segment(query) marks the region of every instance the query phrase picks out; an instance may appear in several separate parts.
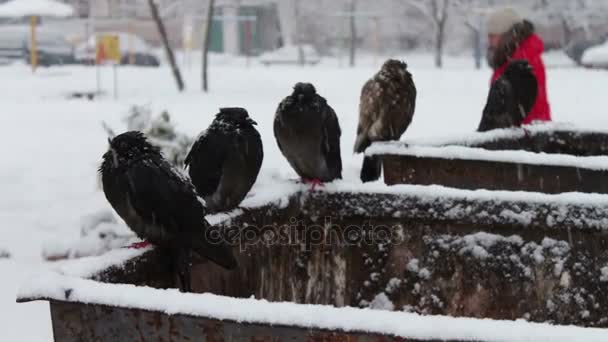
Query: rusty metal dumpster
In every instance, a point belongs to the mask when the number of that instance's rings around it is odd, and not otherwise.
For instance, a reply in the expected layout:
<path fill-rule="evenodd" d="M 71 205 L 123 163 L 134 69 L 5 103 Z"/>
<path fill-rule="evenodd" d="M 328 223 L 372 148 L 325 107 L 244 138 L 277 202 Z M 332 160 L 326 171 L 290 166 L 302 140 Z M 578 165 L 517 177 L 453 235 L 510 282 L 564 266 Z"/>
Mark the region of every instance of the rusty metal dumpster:
<path fill-rule="evenodd" d="M 608 176 L 608 134 L 603 132 L 591 132 L 560 128 L 550 125 L 537 128 L 510 130 L 501 130 L 487 134 L 478 134 L 459 140 L 444 140 L 429 146 L 409 145 L 399 142 L 374 144 L 366 153 L 381 157 L 384 165 L 384 178 L 387 185 L 412 184 L 427 185 L 436 184 L 466 189 L 478 189 L 524 191 L 551 193 L 578 192 L 608 193 L 608 183 L 604 181 Z"/>
<path fill-rule="evenodd" d="M 55 273 L 30 280 L 20 291 L 19 301 L 50 300 L 54 334 L 57 341 L 150 341 L 241 340 L 352 341 L 421 340 L 462 341 L 518 341 L 536 334 L 552 341 L 598 341 L 608 339 L 608 331 L 591 327 L 608 327 L 608 235 L 608 196 L 591 194 L 536 194 L 460 190 L 434 186 L 401 185 L 392 187 L 337 182 L 320 191 L 298 189 L 280 201 L 226 216 L 220 224 L 238 256 L 240 268 L 230 273 L 206 262 L 194 266 L 192 287 L 197 294 L 180 294 L 174 289 L 177 279 L 158 250 L 118 250 L 101 257 L 62 264 Z M 566 327 L 512 321 L 518 320 L 580 326 Z"/>

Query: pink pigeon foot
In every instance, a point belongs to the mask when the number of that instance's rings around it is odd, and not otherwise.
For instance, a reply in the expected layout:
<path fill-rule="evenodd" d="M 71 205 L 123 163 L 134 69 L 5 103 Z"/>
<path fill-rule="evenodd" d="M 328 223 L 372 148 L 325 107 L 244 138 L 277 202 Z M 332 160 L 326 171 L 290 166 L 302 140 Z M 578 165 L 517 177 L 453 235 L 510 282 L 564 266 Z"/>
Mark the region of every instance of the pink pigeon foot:
<path fill-rule="evenodd" d="M 145 240 L 140 242 L 134 243 L 127 247 L 125 248 L 136 249 L 141 249 L 145 248 L 152 245 L 151 244 L 151 243 Z"/>
<path fill-rule="evenodd" d="M 311 191 L 316 191 L 316 188 L 319 187 L 324 187 L 324 183 L 321 180 L 317 179 L 308 179 L 304 178 L 303 181 L 306 184 L 310 184 L 311 186 Z"/>

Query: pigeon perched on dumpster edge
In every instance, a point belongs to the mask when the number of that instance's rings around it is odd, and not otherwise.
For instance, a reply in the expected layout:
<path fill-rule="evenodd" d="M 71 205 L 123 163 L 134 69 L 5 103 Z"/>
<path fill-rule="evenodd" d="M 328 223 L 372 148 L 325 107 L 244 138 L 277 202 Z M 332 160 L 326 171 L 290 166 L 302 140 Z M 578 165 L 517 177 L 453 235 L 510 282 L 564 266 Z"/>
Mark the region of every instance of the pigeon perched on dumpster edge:
<path fill-rule="evenodd" d="M 250 118 L 246 110 L 242 108 L 221 108 L 215 119 L 206 131 L 202 133 L 192 147 L 185 161 L 191 179 L 199 195 L 204 198 L 208 212 L 226 211 L 236 207 L 240 204 L 255 183 L 263 161 L 263 147 L 260 135 L 254 126 L 258 124 Z"/>
<path fill-rule="evenodd" d="M 482 132 L 502 128 L 506 128 L 520 126 L 531 110 L 536 101 L 538 90 L 538 85 L 531 66 L 526 60 L 513 60 L 507 67 L 503 75 L 492 84 L 479 126 L 478 131 Z"/>
<path fill-rule="evenodd" d="M 217 235 L 212 241 L 210 233 L 212 229 L 205 219 L 205 208 L 198 199 L 193 186 L 179 174 L 162 156 L 158 147 L 151 145 L 141 132 L 131 131 L 117 136 L 109 141 L 110 145 L 108 150 L 104 155 L 100 169 L 105 196 L 116 212 L 137 235 L 162 249 L 172 261 L 181 282 L 180 289 L 187 292 L 191 291 L 190 272 L 193 256 L 204 257 L 227 269 L 233 269 L 238 265 L 230 248 L 218 240 Z"/>
<path fill-rule="evenodd" d="M 274 132 L 279 148 L 289 163 L 305 183 L 316 185 L 342 178 L 342 164 L 340 152 L 340 141 L 341 131 L 337 115 L 324 98 L 317 94 L 315 87 L 309 83 L 297 83 L 294 88 L 293 93 L 281 102 L 276 113 L 274 123 Z"/>
<path fill-rule="evenodd" d="M 361 153 L 375 141 L 384 141 L 399 140 L 412 121 L 415 110 L 417 91 L 411 74 L 407 69 L 407 64 L 401 61 L 390 59 L 385 62 L 379 72 L 363 86 L 360 101 L 360 114 L 356 140 L 354 148 L 355 153 Z M 378 180 L 381 174 L 381 160 L 374 156 L 365 156 L 360 175 L 362 182 L 368 182 Z"/>

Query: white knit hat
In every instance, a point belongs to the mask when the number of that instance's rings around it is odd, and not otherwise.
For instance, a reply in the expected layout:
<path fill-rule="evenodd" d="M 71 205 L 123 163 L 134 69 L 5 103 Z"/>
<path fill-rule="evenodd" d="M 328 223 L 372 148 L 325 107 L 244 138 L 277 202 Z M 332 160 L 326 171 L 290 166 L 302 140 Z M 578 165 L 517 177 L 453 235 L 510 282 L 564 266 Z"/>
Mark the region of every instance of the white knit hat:
<path fill-rule="evenodd" d="M 516 24 L 523 20 L 520 16 L 514 9 L 510 8 L 501 8 L 495 10 L 491 12 L 487 22 L 487 26 L 488 34 L 495 34 L 499 35 L 504 33 L 508 31 Z"/>

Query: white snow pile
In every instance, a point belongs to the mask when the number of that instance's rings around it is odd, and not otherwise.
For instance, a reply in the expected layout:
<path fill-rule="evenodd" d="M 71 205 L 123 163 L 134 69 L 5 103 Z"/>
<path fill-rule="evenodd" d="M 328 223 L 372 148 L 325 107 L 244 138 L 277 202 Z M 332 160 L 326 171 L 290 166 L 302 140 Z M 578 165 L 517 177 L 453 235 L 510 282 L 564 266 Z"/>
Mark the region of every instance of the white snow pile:
<path fill-rule="evenodd" d="M 259 178 L 247 198 L 241 203 L 240 207 L 250 209 L 259 208 L 271 204 L 277 205 L 280 209 L 287 207 L 292 196 L 306 189 L 305 185 L 304 185 L 298 181 L 272 178 Z"/>
<path fill-rule="evenodd" d="M 375 310 L 392 311 L 396 308 L 392 302 L 385 293 L 379 293 L 372 301 L 369 305 L 369 308 Z"/>
<path fill-rule="evenodd" d="M 464 145 L 466 146 L 482 144 L 504 139 L 519 139 L 528 136 L 533 136 L 540 133 L 570 131 L 568 132 L 587 133 L 607 133 L 608 131 L 595 128 L 589 128 L 576 125 L 571 123 L 559 122 L 550 122 L 546 123 L 538 123 L 527 125 L 521 128 L 513 128 L 497 129 L 485 132 L 469 132 L 465 134 L 456 134 L 446 135 L 439 137 L 434 136 L 428 137 L 407 138 L 402 141 L 409 145 L 434 146 L 457 145 Z"/>
<path fill-rule="evenodd" d="M 540 244 L 533 241 L 525 242 L 519 235 L 505 236 L 483 232 L 479 232 L 463 236 L 442 235 L 437 238 L 429 236 L 424 237 L 425 243 L 434 245 L 441 251 L 452 251 L 461 256 L 470 257 L 487 262 L 502 262 L 500 254 L 509 253 L 508 258 L 513 267 L 521 271 L 522 275 L 529 278 L 533 277 L 533 271 L 530 267 L 529 261 L 536 265 L 546 265 L 543 267 L 552 267 L 554 276 L 559 277 L 564 273 L 564 265 L 571 253 L 571 246 L 565 241 L 561 241 L 545 237 Z M 418 259 L 412 259 L 416 261 L 416 266 L 420 268 Z M 408 267 L 409 272 L 413 270 Z"/>
<path fill-rule="evenodd" d="M 42 255 L 44 259 L 54 261 L 66 259 L 72 259 L 103 255 L 109 251 L 128 246 L 138 240 L 135 235 L 122 220 L 118 218 L 111 210 L 103 209 L 92 214 L 86 215 L 81 219 L 81 233 L 79 238 L 71 240 L 59 238 L 48 241 L 43 245 Z M 268 180 L 261 180 L 255 186 L 245 200 L 241 203 L 240 207 L 229 212 L 211 214 L 205 217 L 209 224 L 218 225 L 227 223 L 243 214 L 243 209 L 254 209 L 269 205 L 275 205 L 279 208 L 285 208 L 289 203 L 289 199 L 304 188 L 300 183 L 284 180 L 273 180 L 271 185 Z M 0 260 L 3 252 L 0 248 Z"/>
<path fill-rule="evenodd" d="M 406 270 L 412 273 L 413 273 L 417 274 L 419 278 L 424 279 L 430 279 L 431 275 L 432 275 L 430 271 L 426 268 L 424 267 L 420 267 L 420 260 L 414 258 L 410 260 L 406 266 Z"/>
<path fill-rule="evenodd" d="M 65 17 L 73 15 L 73 8 L 65 3 L 53 0 L 12 0 L 0 5 L 0 17 L 15 17 L 38 16 L 42 16 Z"/>
<path fill-rule="evenodd" d="M 608 41 L 600 45 L 587 49 L 584 53 L 582 59 L 582 64 L 586 66 L 604 68 L 608 68 Z"/>
<path fill-rule="evenodd" d="M 496 151 L 492 151 L 480 148 L 476 148 L 463 146 L 445 146 L 441 147 L 429 146 L 406 146 L 400 143 L 390 142 L 383 142 L 381 143 L 375 143 L 366 150 L 366 155 L 389 155 L 410 156 L 422 158 L 436 158 L 452 160 L 457 159 L 498 162 L 522 164 L 540 165 L 561 166 L 590 169 L 595 170 L 608 170 L 608 156 L 595 156 L 583 157 L 561 154 L 533 153 L 535 152 L 506 150 Z"/>
<path fill-rule="evenodd" d="M 152 111 L 149 105 L 135 105 L 130 108 L 123 121 L 125 122 L 127 131 L 139 131 L 143 132 L 151 143 L 161 148 L 162 155 L 173 165 L 182 170 L 185 159 L 194 141 L 191 137 L 176 130 L 175 124 L 171 120 L 170 114 L 166 111 L 161 112 L 158 116 L 152 117 Z M 120 134 L 122 130 L 117 131 L 109 127 L 108 123 L 102 122 L 102 123 L 110 138 Z"/>
<path fill-rule="evenodd" d="M 17 297 L 24 300 L 37 299 L 50 299 L 64 301 L 132 308 L 161 312 L 168 314 L 182 314 L 243 323 L 262 324 L 347 331 L 362 331 L 372 333 L 385 334 L 414 339 L 500 341 L 504 342 L 529 341 L 608 341 L 608 330 L 601 329 L 531 323 L 523 321 L 499 321 L 486 319 L 456 318 L 441 316 L 422 316 L 409 313 L 350 308 L 339 308 L 317 305 L 302 305 L 291 303 L 272 303 L 264 300 L 231 298 L 209 294 L 184 294 L 172 289 L 164 290 L 120 284 L 108 284 L 52 273 L 48 273 L 29 280 L 21 287 Z"/>
<path fill-rule="evenodd" d="M 114 249 L 127 246 L 136 239 L 135 235 L 122 221 L 118 222 L 111 210 L 103 210 L 86 216 L 81 219 L 81 237 L 73 241 L 63 239 L 59 239 L 45 243 L 42 251 L 42 255 L 45 260 L 56 260 L 87 257 L 88 256 L 97 256 Z"/>
<path fill-rule="evenodd" d="M 516 235 L 509 237 L 505 237 L 500 235 L 485 233 L 487 232 L 479 232 L 479 233 L 463 236 L 462 238 L 458 238 L 451 242 L 452 245 L 463 245 L 459 250 L 459 254 L 464 255 L 468 254 L 480 259 L 487 259 L 490 255 L 487 250 L 500 242 L 518 245 L 523 245 L 523 239 Z"/>
<path fill-rule="evenodd" d="M 601 268 L 601 270 L 600 281 L 604 282 L 608 282 L 608 266 L 605 266 Z"/>
<path fill-rule="evenodd" d="M 297 64 L 300 60 L 300 53 L 302 53 L 302 61 L 307 64 L 316 64 L 320 62 L 321 58 L 315 48 L 311 45 L 303 45 L 299 48 L 298 46 L 288 45 L 274 51 L 265 53 L 259 56 L 259 60 L 263 65 L 280 64 Z"/>
<path fill-rule="evenodd" d="M 131 260 L 140 256 L 151 250 L 154 247 L 147 247 L 139 249 L 129 248 L 121 248 L 110 251 L 100 256 L 92 256 L 58 262 L 52 269 L 56 273 L 62 275 L 83 278 L 90 278 L 111 267 L 121 267 Z"/>

